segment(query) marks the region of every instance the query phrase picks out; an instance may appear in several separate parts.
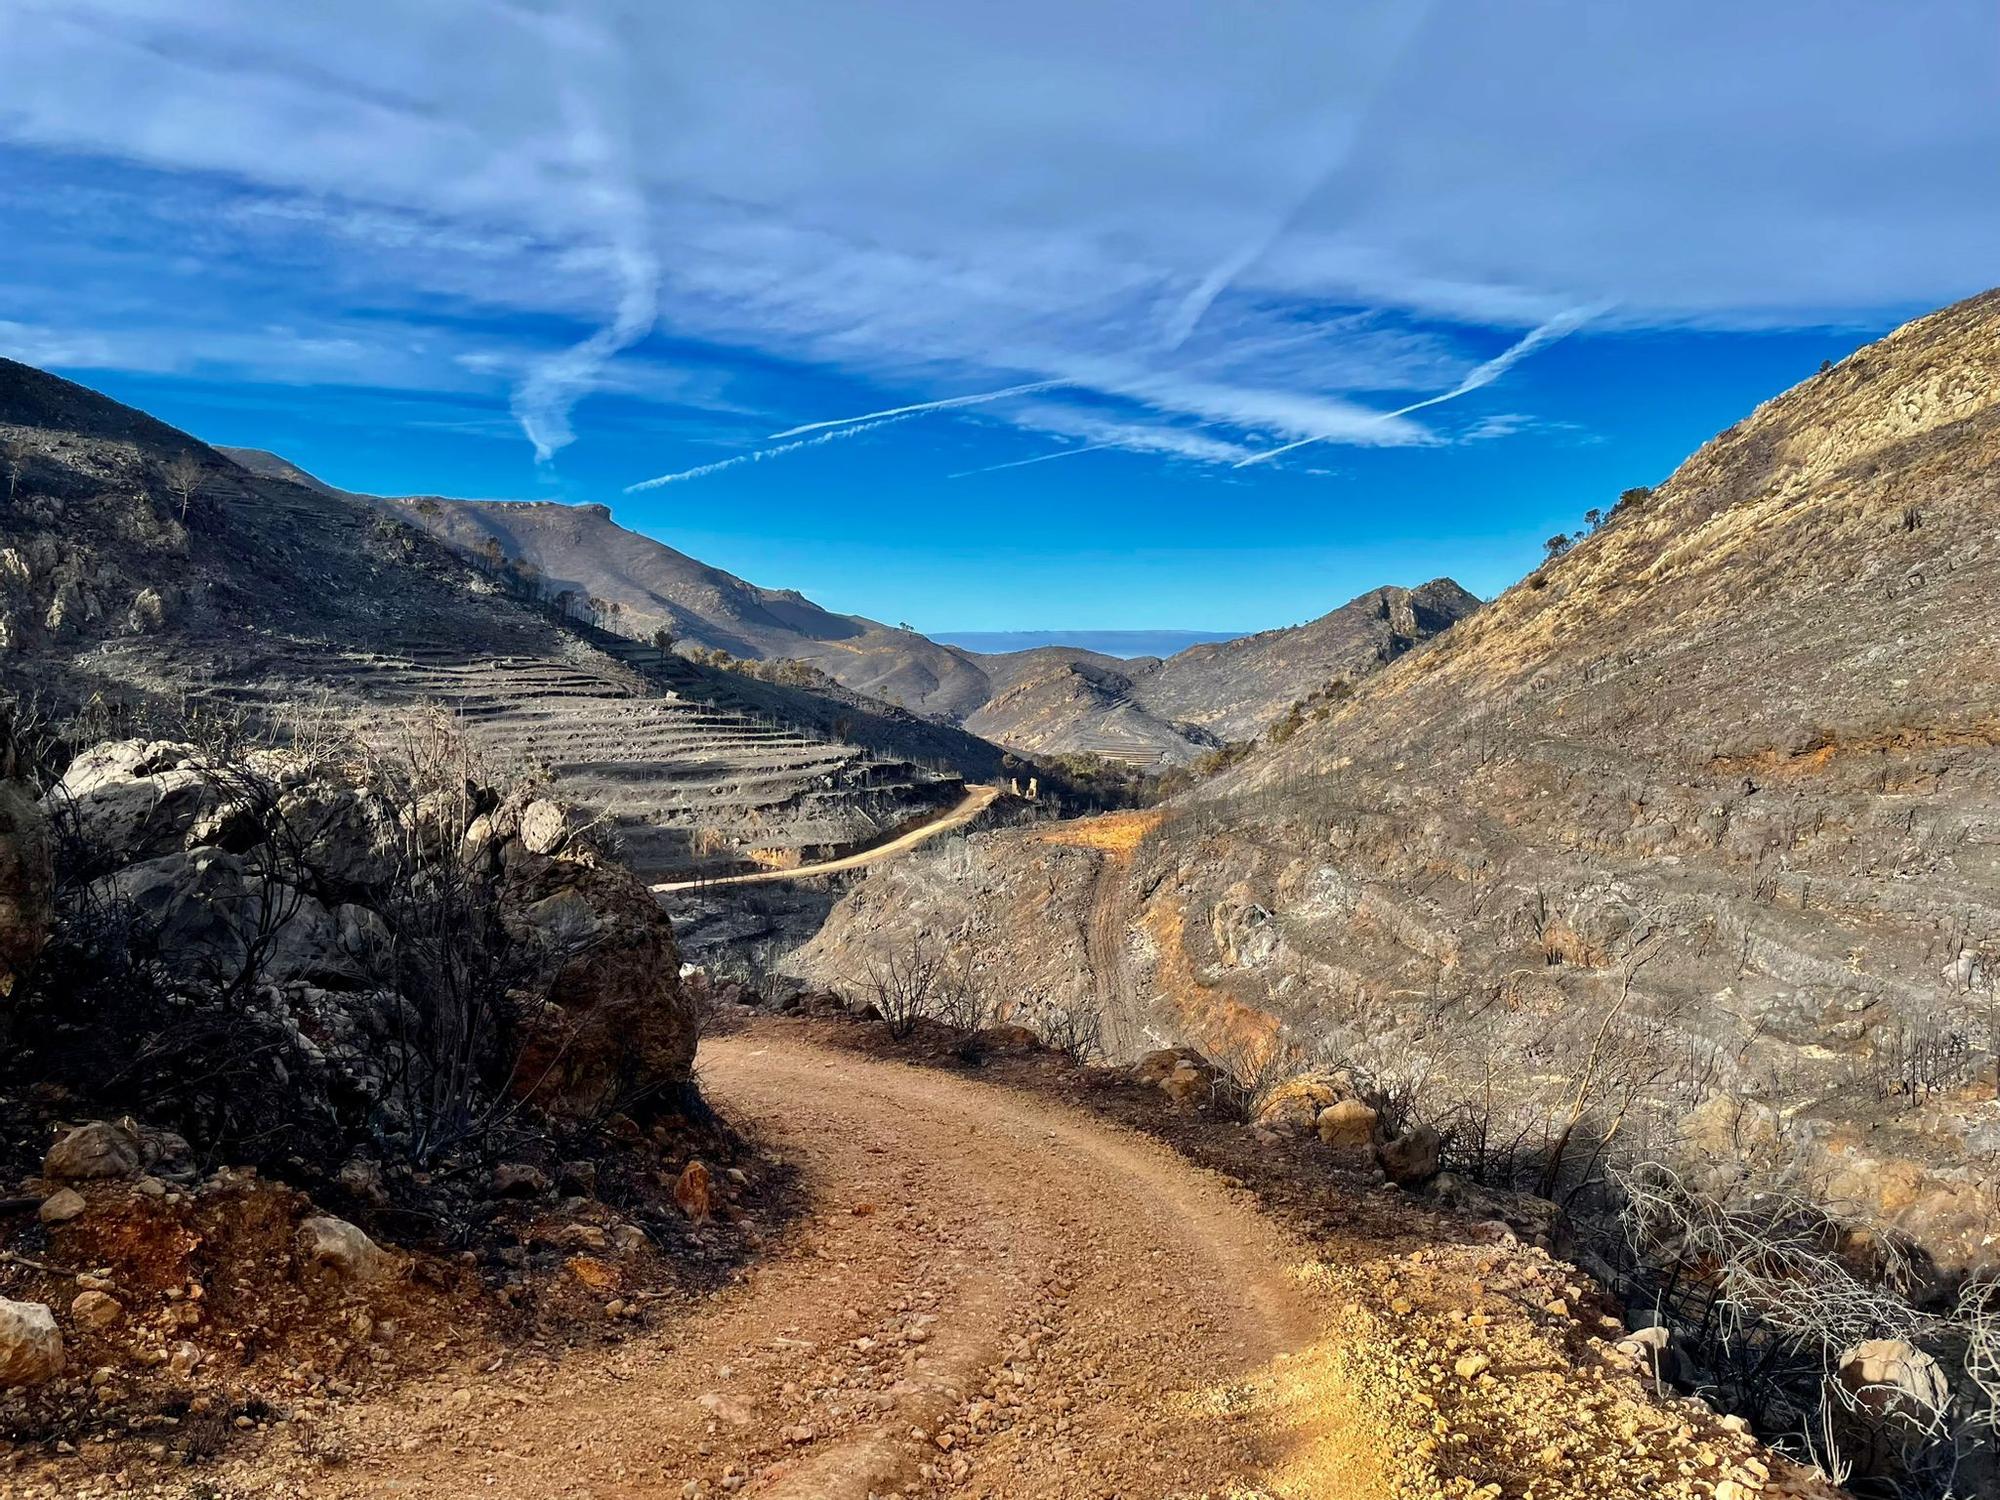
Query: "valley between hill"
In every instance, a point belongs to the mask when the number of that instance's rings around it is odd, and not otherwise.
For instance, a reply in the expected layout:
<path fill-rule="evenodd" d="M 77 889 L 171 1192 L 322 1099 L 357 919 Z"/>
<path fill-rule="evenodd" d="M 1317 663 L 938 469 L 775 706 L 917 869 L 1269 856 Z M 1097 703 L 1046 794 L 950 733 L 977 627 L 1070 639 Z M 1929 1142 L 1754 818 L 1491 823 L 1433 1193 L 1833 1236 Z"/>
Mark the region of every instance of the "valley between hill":
<path fill-rule="evenodd" d="M 1448 583 L 1371 593 L 1307 626 L 1118 669 L 1038 652 L 999 694 L 1013 742 L 1081 733 L 1073 688 L 1129 727 L 1170 722 L 1180 748 L 1269 725 L 1157 805 L 1062 817 L 1109 801 L 968 732 L 782 664 L 775 675 L 616 634 L 503 547 L 468 547 L 373 501 L 234 460 L 65 380 L 0 363 L 0 647 L 0 1169 L 0 1486 L 25 1497 L 495 1495 L 1440 1496 L 1463 1500 L 1828 1493 L 1748 1435 L 1880 1496 L 1990 1489 L 2000 1366 L 1994 1045 L 2000 975 L 1999 597 L 1991 587 L 2000 429 L 2000 292 L 1915 321 L 1762 406 L 1480 609 Z M 647 880 L 749 866 L 783 877 L 657 899 Z M 807 604 L 759 590 L 745 603 L 794 628 Z M 969 783 L 1042 773 L 1034 801 Z"/>

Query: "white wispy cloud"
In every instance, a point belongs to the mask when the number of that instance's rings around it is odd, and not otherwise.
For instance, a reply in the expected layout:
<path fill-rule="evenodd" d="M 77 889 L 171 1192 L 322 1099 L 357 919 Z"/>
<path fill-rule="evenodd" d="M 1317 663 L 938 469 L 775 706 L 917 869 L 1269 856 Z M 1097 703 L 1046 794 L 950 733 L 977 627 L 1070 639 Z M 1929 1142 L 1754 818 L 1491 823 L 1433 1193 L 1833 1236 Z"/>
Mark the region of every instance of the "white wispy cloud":
<path fill-rule="evenodd" d="M 592 388 L 606 362 L 650 333 L 657 317 L 660 268 L 649 223 L 649 210 L 632 161 L 632 141 L 607 120 L 599 88 L 607 76 L 623 96 L 629 59 L 614 57 L 600 34 L 583 29 L 579 47 L 552 46 L 569 151 L 581 180 L 581 197 L 593 221 L 607 229 L 607 255 L 619 288 L 614 317 L 581 341 L 535 363 L 514 393 L 510 407 L 533 447 L 537 461 L 546 464 L 558 449 L 575 440 L 569 417 L 575 402 Z"/>
<path fill-rule="evenodd" d="M 1185 8 L 1170 26 L 1135 28 L 1117 6 L 792 7 L 781 50 L 754 9 L 632 7 L 610 0 L 496 7 L 477 16 L 478 66 L 467 65 L 465 9 L 353 0 L 340 12 L 243 0 L 15 0 L 0 23 L 9 64 L 0 206 L 39 227 L 10 250 L 9 293 L 37 311 L 33 349 L 155 365 L 177 340 L 217 367 L 306 382 L 332 378 L 491 391 L 544 461 L 575 439 L 577 405 L 597 390 L 681 400 L 667 366 L 808 369 L 820 390 L 843 378 L 904 395 L 881 411 L 786 429 L 778 444 L 922 410 L 969 408 L 1037 432 L 1033 396 L 1062 383 L 1133 430 L 1115 445 L 1198 462 L 1263 463 L 1306 443 L 1419 447 L 1439 441 L 1422 413 L 1489 386 L 1561 328 L 1566 309 L 1614 304 L 1607 327 L 1869 324 L 1982 287 L 2000 260 L 2000 196 L 1985 190 L 2000 146 L 1988 64 L 2000 42 L 2000 12 L 1980 0 L 1937 0 L 1920 27 L 1868 20 L 1829 28 L 1813 0 L 1610 9 L 1578 0 L 1532 7 L 1463 7 L 1442 27 L 1405 0 Z M 297 347 L 242 332 L 251 305 L 263 324 L 298 329 Z M 1177 451 L 1194 432 L 1244 451 L 1228 460 Z M 1498 333 L 1518 340 L 1498 363 L 1468 354 Z M 716 389 L 702 399 L 786 409 Z"/>

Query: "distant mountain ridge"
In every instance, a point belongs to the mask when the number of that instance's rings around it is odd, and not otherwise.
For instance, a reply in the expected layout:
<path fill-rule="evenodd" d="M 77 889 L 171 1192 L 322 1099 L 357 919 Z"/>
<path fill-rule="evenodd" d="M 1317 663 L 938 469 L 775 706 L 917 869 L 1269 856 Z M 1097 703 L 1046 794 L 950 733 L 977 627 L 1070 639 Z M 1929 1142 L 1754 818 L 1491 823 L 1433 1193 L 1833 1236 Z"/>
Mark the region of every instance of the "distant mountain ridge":
<path fill-rule="evenodd" d="M 1350 687 L 1479 608 L 1479 600 L 1450 579 L 1437 579 L 1413 589 L 1384 586 L 1305 624 L 1188 648 L 1170 657 L 1127 660 L 1056 646 L 983 660 L 995 694 L 963 723 L 977 734 L 1036 754 L 1080 749 L 1103 754 L 1185 761 L 1228 742 L 1253 739 L 1286 714 L 1293 704 L 1338 682 Z"/>
<path fill-rule="evenodd" d="M 231 448 L 232 458 L 256 473 L 387 509 L 470 554 L 497 544 L 507 558 L 533 565 L 550 588 L 567 588 L 606 601 L 622 634 L 643 638 L 664 627 L 679 641 L 750 659 L 802 661 L 850 690 L 968 729 L 986 739 L 1029 753 L 1093 752 L 1141 762 L 1185 763 L 1229 740 L 1254 737 L 1301 699 L 1335 681 L 1357 681 L 1477 608 L 1479 600 L 1447 578 L 1409 589 L 1379 588 L 1306 625 L 1190 643 L 1170 655 L 1123 656 L 1069 644 L 998 653 L 982 653 L 863 617 L 829 612 L 797 591 L 760 587 L 617 524 L 604 504 L 364 496 L 334 489 L 274 453 Z M 1106 632 L 1128 646 L 1142 637 L 1200 635 L 1195 632 Z"/>
<path fill-rule="evenodd" d="M 1249 631 L 1210 632 L 1175 629 L 1040 629 L 991 631 L 928 631 L 931 640 L 984 655 L 1009 654 L 1052 646 L 1073 648 L 1128 660 L 1146 657 L 1169 657 L 1196 645 L 1217 643 L 1248 635 Z"/>

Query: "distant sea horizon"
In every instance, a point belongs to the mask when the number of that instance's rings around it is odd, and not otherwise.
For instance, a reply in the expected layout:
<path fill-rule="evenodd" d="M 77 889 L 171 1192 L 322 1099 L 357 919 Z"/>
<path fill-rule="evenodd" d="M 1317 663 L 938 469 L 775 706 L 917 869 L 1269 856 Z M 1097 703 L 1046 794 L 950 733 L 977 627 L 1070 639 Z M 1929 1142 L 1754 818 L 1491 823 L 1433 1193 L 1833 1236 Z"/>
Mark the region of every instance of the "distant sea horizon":
<path fill-rule="evenodd" d="M 1172 655 L 1195 645 L 1232 640 L 1251 632 L 1169 630 L 1072 630 L 1052 629 L 1004 631 L 926 631 L 934 641 L 981 653 L 1002 654 L 1052 646 L 1068 646 L 1122 658 Z"/>

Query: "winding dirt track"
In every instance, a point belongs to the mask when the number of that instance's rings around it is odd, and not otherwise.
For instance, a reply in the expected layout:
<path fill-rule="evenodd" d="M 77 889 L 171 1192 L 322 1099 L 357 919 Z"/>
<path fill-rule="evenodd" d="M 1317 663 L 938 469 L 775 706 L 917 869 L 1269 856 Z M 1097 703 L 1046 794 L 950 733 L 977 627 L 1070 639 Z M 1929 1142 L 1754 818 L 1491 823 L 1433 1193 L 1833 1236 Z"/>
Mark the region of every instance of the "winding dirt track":
<path fill-rule="evenodd" d="M 1348 1403 L 1282 1396 L 1287 1357 L 1314 1339 L 1321 1325 L 1294 1271 L 1304 1254 L 1238 1193 L 1153 1142 L 1046 1102 L 951 1076 L 814 1048 L 771 1026 L 703 1044 L 703 1086 L 802 1168 L 817 1202 L 808 1224 L 748 1280 L 666 1331 L 538 1374 L 448 1379 L 403 1397 L 375 1448 L 313 1486 L 315 1495 L 641 1498 L 724 1494 L 854 1500 L 915 1485 L 923 1494 L 1006 1498 L 1279 1494 L 1339 1499 L 1386 1494 L 1380 1454 L 1339 1415 Z"/>
<path fill-rule="evenodd" d="M 1128 926 L 1126 860 L 1112 854 L 1105 854 L 1093 879 L 1086 937 L 1086 953 L 1105 1030 L 1106 1047 L 1113 1058 L 1135 1058 L 1155 1044 L 1146 1029 L 1126 945 Z"/>
<path fill-rule="evenodd" d="M 724 886 L 781 882 L 855 870 L 900 855 L 929 840 L 971 822 L 997 799 L 1000 791 L 995 786 L 976 785 L 969 788 L 959 802 L 943 814 L 912 829 L 883 844 L 847 856 L 791 868 L 763 870 L 699 880 L 656 883 L 649 888 L 656 894 L 711 889 Z"/>
<path fill-rule="evenodd" d="M 1036 835 L 1047 841 L 1096 850 L 1098 862 L 1092 881 L 1089 910 L 1085 929 L 1086 957 L 1104 1027 L 1106 1052 L 1113 1058 L 1132 1059 L 1157 1046 L 1171 1045 L 1169 1040 L 1156 1035 L 1147 1018 L 1127 946 L 1130 927 L 1129 869 L 1137 846 L 1161 819 L 1157 811 L 1127 811 L 1060 823 Z"/>

